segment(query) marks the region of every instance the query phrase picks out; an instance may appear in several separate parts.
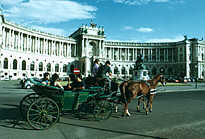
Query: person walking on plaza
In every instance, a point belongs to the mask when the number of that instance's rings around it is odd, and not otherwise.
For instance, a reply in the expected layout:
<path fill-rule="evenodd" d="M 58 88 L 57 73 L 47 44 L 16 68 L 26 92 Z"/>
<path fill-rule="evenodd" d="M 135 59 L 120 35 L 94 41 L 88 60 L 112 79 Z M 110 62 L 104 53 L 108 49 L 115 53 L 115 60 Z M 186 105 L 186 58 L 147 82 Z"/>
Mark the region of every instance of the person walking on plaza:
<path fill-rule="evenodd" d="M 98 73 L 98 70 L 100 66 L 100 62 L 99 59 L 97 59 L 94 61 L 93 70 L 92 68 L 93 72 L 92 72 L 94 77 L 96 77 Z"/>

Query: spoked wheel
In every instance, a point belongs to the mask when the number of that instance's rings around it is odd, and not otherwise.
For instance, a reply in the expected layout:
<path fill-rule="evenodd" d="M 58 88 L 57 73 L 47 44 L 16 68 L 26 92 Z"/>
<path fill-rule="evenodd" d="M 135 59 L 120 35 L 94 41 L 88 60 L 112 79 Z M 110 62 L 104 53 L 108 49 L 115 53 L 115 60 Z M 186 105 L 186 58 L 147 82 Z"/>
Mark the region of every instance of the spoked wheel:
<path fill-rule="evenodd" d="M 100 120 L 98 121 L 102 121 L 108 119 L 112 114 L 112 105 L 107 101 L 103 101 L 105 100 L 101 101 L 94 107 L 94 115 L 95 119 Z"/>
<path fill-rule="evenodd" d="M 35 93 L 32 93 L 27 95 L 21 100 L 20 105 L 20 112 L 25 119 L 26 117 L 26 116 L 29 106 L 35 101 L 39 98 L 39 95 Z"/>
<path fill-rule="evenodd" d="M 58 121 L 59 117 L 59 112 L 60 114 L 59 108 L 56 102 L 49 98 L 39 98 L 39 99 L 32 103 L 29 108 L 27 114 L 27 120 L 28 122 L 33 128 L 38 129 L 47 129 L 51 127 Z"/>

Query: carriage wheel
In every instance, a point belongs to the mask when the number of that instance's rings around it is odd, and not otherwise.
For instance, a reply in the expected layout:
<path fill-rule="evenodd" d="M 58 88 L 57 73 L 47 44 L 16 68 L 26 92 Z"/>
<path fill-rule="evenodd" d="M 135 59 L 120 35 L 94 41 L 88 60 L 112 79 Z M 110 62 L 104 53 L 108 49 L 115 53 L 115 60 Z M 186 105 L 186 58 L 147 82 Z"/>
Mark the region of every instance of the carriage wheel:
<path fill-rule="evenodd" d="M 112 112 L 112 105 L 107 101 L 100 101 L 94 108 L 94 115 L 95 119 L 99 120 L 100 121 L 106 120 L 107 119 L 111 116 Z"/>
<path fill-rule="evenodd" d="M 21 100 L 20 105 L 20 112 L 25 119 L 26 117 L 26 116 L 29 106 L 35 101 L 39 98 L 39 95 L 35 93 L 32 93 L 27 95 Z"/>
<path fill-rule="evenodd" d="M 51 127 L 58 121 L 59 117 L 59 108 L 56 102 L 49 98 L 40 98 L 31 104 L 28 110 L 27 115 L 27 120 L 28 122 L 33 128 L 38 129 L 47 129 Z"/>

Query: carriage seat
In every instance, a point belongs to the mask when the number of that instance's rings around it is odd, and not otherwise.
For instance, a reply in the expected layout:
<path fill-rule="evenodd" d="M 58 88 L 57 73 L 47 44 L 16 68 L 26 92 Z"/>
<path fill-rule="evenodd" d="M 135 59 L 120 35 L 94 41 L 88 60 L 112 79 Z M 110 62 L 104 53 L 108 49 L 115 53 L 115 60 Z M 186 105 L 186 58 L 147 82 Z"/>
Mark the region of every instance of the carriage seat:
<path fill-rule="evenodd" d="M 57 93 L 62 94 L 64 91 L 64 89 L 61 89 L 61 88 L 49 85 L 45 85 L 41 83 L 40 82 L 33 79 L 34 78 L 29 78 L 29 79 L 34 85 L 34 87 L 32 89 L 37 93 L 45 93 L 43 94 L 48 93 Z"/>

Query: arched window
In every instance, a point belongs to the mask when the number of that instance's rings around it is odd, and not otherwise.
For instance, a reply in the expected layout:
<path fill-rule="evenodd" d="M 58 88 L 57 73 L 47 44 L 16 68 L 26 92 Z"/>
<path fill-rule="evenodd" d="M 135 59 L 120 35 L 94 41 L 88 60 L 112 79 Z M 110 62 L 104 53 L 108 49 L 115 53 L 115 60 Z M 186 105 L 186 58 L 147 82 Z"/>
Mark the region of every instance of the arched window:
<path fill-rule="evenodd" d="M 50 72 L 51 70 L 51 64 L 49 62 L 46 67 L 47 67 L 47 71 Z"/>
<path fill-rule="evenodd" d="M 122 67 L 122 72 L 120 73 L 125 74 L 126 74 L 126 70 L 125 67 Z"/>
<path fill-rule="evenodd" d="M 39 64 L 39 71 L 43 71 L 43 63 L 41 61 Z"/>
<path fill-rule="evenodd" d="M 26 70 L 26 61 L 24 59 L 22 62 L 22 70 Z"/>
<path fill-rule="evenodd" d="M 55 72 L 59 72 L 59 64 L 56 64 L 55 67 Z"/>
<path fill-rule="evenodd" d="M 63 66 L 63 72 L 66 72 L 67 70 L 67 65 L 65 63 Z"/>
<path fill-rule="evenodd" d="M 3 65 L 4 69 L 8 69 L 8 59 L 6 57 L 4 60 L 4 67 Z"/>
<path fill-rule="evenodd" d="M 13 61 L 13 69 L 15 69 L 16 71 L 17 67 L 17 60 L 15 58 Z"/>
<path fill-rule="evenodd" d="M 116 66 L 114 69 L 114 74 L 118 74 L 119 72 L 118 68 Z"/>
<path fill-rule="evenodd" d="M 30 70 L 33 71 L 34 71 L 35 64 L 33 60 L 30 64 Z"/>

